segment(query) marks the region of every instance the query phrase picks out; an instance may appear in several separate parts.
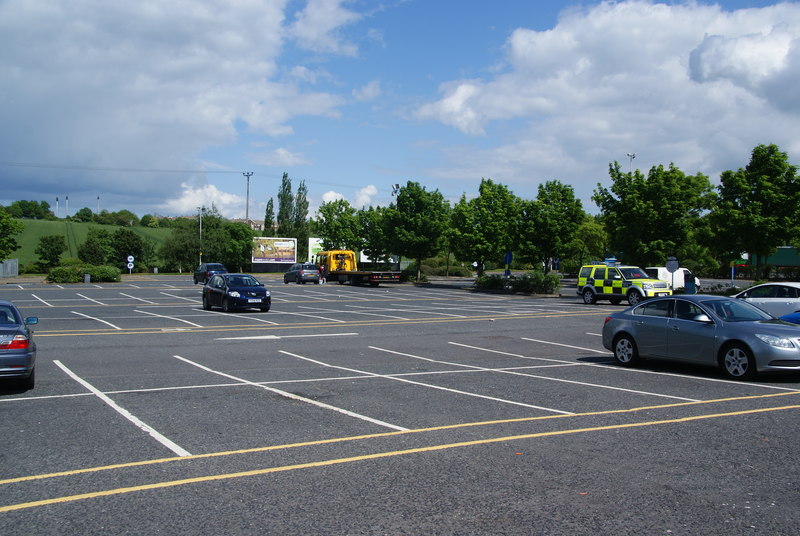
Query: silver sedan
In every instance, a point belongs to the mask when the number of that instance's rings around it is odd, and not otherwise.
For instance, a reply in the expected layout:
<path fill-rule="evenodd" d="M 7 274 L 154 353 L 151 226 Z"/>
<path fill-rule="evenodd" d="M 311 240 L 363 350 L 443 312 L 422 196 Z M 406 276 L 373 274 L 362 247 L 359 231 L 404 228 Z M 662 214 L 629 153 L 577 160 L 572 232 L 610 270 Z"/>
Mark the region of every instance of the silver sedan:
<path fill-rule="evenodd" d="M 682 295 L 651 299 L 640 304 L 612 314 L 606 318 L 603 328 L 603 346 L 614 353 L 616 359 L 622 366 L 633 366 L 644 358 L 664 359 L 719 367 L 727 377 L 738 380 L 755 378 L 758 372 L 779 371 L 800 372 L 800 326 L 784 322 L 742 300 L 729 297 L 702 295 Z"/>

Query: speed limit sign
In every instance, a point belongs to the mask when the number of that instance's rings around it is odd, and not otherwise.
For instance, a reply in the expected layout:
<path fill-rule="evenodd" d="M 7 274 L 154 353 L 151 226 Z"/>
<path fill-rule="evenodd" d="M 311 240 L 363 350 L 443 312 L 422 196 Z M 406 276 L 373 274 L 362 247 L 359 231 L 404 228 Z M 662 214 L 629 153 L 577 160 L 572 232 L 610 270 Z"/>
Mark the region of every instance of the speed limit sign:
<path fill-rule="evenodd" d="M 130 254 L 127 258 L 127 262 L 129 263 L 133 263 L 134 261 L 134 257 L 131 255 Z"/>

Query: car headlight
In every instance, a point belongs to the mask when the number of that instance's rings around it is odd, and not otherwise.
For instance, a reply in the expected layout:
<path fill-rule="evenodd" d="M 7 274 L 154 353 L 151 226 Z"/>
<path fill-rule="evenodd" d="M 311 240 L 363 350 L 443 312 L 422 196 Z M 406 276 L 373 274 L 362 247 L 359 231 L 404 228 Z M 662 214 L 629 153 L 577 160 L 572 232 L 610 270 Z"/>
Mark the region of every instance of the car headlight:
<path fill-rule="evenodd" d="M 231 297 L 236 298 L 240 297 L 240 293 L 237 291 L 229 291 L 228 294 Z"/>
<path fill-rule="evenodd" d="M 756 337 L 767 344 L 771 346 L 782 348 L 794 348 L 795 346 L 793 342 L 790 339 L 766 334 L 755 334 Z"/>
<path fill-rule="evenodd" d="M 642 286 L 643 289 L 647 290 L 651 290 L 654 288 L 652 283 L 643 283 Z"/>
<path fill-rule="evenodd" d="M 270 291 L 267 290 L 265 293 L 266 298 L 267 297 L 270 297 L 271 293 L 270 295 Z"/>

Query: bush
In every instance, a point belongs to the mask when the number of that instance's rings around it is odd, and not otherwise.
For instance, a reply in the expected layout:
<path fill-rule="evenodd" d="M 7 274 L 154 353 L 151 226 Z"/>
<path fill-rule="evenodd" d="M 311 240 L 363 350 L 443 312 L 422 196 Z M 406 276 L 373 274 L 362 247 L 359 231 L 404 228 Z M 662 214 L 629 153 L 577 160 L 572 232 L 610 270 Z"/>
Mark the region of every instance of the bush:
<path fill-rule="evenodd" d="M 507 278 L 497 275 L 485 275 L 480 277 L 476 280 L 475 287 L 480 289 L 491 290 L 509 289 L 514 292 L 519 292 L 539 294 L 553 294 L 560 288 L 560 278 L 557 273 L 551 272 L 547 274 L 540 271 L 532 271 L 520 276 L 511 276 Z"/>
<path fill-rule="evenodd" d="M 119 282 L 121 279 L 121 273 L 118 268 L 111 266 L 77 265 L 61 266 L 52 269 L 48 274 L 46 280 L 51 283 L 76 283 L 83 282 L 85 274 L 89 274 L 92 282 Z"/>

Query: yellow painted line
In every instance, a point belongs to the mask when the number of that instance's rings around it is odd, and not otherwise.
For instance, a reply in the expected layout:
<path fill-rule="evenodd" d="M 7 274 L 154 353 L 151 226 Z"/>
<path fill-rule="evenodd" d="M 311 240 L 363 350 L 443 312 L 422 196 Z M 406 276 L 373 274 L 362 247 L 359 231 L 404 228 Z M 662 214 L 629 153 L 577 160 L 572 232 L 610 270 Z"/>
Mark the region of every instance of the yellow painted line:
<path fill-rule="evenodd" d="M 755 400 L 800 395 L 800 391 L 724 398 L 702 401 L 681 402 L 616 410 L 607 410 L 564 415 L 550 415 L 455 424 L 401 431 L 387 432 L 318 440 L 287 444 L 192 455 L 188 456 L 162 458 L 102 466 L 0 480 L 0 485 L 5 485 L 22 482 L 105 471 L 111 470 L 198 459 L 224 457 L 234 455 L 257 453 L 310 446 L 314 446 L 388 437 L 456 429 L 559 419 L 571 419 L 579 417 L 588 417 L 640 412 L 699 405 L 708 405 L 729 402 Z"/>
<path fill-rule="evenodd" d="M 486 321 L 490 320 L 494 321 L 545 318 L 561 318 L 567 316 L 598 316 L 608 314 L 603 311 L 584 312 L 564 313 L 534 313 L 523 315 L 490 315 L 465 318 L 444 318 L 440 317 L 409 320 L 363 320 L 339 322 L 322 322 L 268 326 L 239 325 L 233 326 L 217 326 L 198 328 L 189 327 L 171 328 L 124 328 L 120 330 L 36 330 L 36 337 L 65 337 L 95 335 L 166 334 L 179 334 L 205 332 L 210 333 L 236 331 L 254 331 L 309 328 L 359 326 L 402 325 Z"/>
<path fill-rule="evenodd" d="M 9 505 L 0 507 L 0 513 L 101 497 L 106 497 L 142 491 L 167 488 L 192 484 L 234 479 L 303 469 L 323 467 L 342 464 L 439 451 L 458 448 L 529 439 L 594 432 L 635 428 L 669 424 L 685 423 L 702 420 L 748 415 L 768 412 L 800 409 L 800 404 L 778 407 L 747 410 L 645 422 L 602 426 L 526 434 L 460 442 L 341 458 L 283 466 L 257 469 L 248 471 L 182 479 L 73 495 Z"/>

